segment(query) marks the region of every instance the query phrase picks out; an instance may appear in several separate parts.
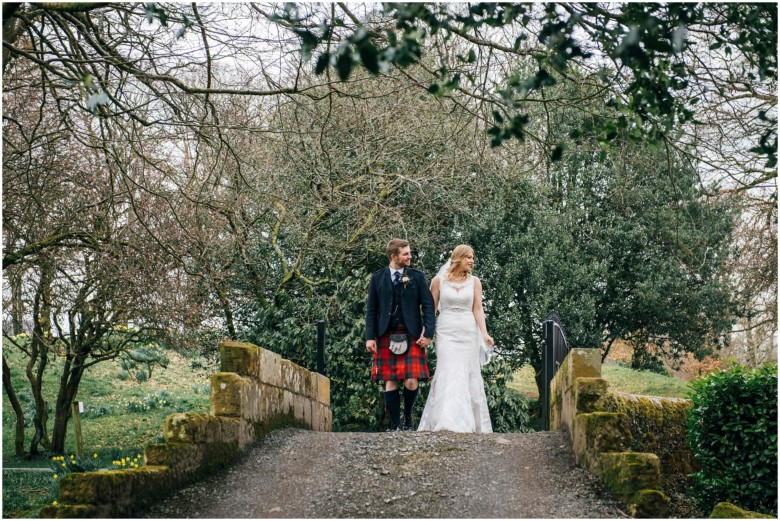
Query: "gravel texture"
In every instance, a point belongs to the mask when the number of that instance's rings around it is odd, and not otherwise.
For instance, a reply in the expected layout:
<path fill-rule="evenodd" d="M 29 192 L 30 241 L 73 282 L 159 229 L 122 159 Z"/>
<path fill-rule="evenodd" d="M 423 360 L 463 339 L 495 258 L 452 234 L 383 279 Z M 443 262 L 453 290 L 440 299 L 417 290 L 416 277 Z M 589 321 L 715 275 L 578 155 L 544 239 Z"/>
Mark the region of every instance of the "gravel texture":
<path fill-rule="evenodd" d="M 150 508 L 143 516 L 149 518 L 621 518 L 628 517 L 595 477 L 575 465 L 567 435 L 562 432 L 540 432 L 525 434 L 459 434 L 446 432 L 350 433 L 326 433 L 292 429 L 281 429 L 270 434 L 257 444 L 248 455 L 228 469 L 184 489 Z"/>

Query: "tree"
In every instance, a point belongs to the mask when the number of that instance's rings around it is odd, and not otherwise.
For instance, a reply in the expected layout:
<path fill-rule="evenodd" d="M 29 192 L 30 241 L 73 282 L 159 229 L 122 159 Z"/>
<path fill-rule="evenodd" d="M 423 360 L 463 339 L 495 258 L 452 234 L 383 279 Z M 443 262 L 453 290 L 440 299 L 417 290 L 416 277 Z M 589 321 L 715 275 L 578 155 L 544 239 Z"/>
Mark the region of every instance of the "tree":
<path fill-rule="evenodd" d="M 489 321 L 502 352 L 516 367 L 529 362 L 536 369 L 538 385 L 541 377 L 541 322 L 552 308 L 562 316 L 570 346 L 602 348 L 604 358 L 616 339 L 632 339 L 639 353 L 651 348 L 672 360 L 689 351 L 699 357 L 726 343 L 735 309 L 725 269 L 734 209 L 703 198 L 706 189 L 699 184 L 697 175 L 682 159 L 654 146 L 638 146 L 625 137 L 616 139 L 609 152 L 601 150 L 597 134 L 582 134 L 569 147 L 570 152 L 537 181 L 514 182 L 505 187 L 502 201 L 490 207 L 464 235 L 477 250 L 484 282 Z M 562 134 L 583 123 L 562 110 L 554 115 Z"/>
<path fill-rule="evenodd" d="M 20 308 L 31 327 L 23 339 L 5 330 L 4 337 L 27 355 L 26 373 L 35 399 L 35 432 L 29 450 L 35 456 L 40 445 L 57 452 L 63 451 L 70 408 L 85 370 L 97 363 L 114 358 L 140 339 L 163 331 L 173 324 L 182 324 L 192 307 L 175 304 L 187 297 L 188 288 L 178 276 L 166 250 L 153 238 L 161 238 L 171 246 L 178 240 L 172 218 L 158 200 L 135 191 L 116 175 L 116 169 L 132 170 L 132 163 L 105 163 L 95 144 L 98 140 L 89 119 L 72 121 L 87 142 L 79 142 L 47 108 L 48 99 L 26 83 L 21 73 L 4 94 L 3 164 L 3 194 L 4 276 L 18 281 L 19 290 L 4 305 L 4 313 L 13 314 Z M 47 424 L 48 404 L 42 390 L 43 375 L 54 366 L 61 376 L 54 411 L 54 425 L 50 440 Z M 127 325 L 129 320 L 138 326 L 118 340 L 114 328 Z"/>

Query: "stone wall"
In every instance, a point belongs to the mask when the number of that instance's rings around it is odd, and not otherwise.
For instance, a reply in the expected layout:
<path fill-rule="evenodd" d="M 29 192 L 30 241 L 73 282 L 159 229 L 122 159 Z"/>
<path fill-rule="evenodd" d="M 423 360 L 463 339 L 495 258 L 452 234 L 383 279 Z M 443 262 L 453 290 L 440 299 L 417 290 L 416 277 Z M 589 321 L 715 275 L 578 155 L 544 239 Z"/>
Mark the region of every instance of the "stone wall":
<path fill-rule="evenodd" d="M 225 466 L 248 450 L 254 441 L 270 430 L 285 425 L 294 425 L 320 431 L 331 431 L 332 417 L 330 409 L 330 382 L 328 378 L 309 371 L 269 351 L 250 344 L 230 342 L 220 344 L 221 372 L 212 375 L 210 414 L 178 413 L 169 415 L 164 426 L 165 443 L 148 445 L 144 452 L 144 465 L 140 468 L 69 474 L 60 483 L 59 505 L 44 507 L 40 517 L 124 517 L 189 482 L 217 468 Z"/>
<path fill-rule="evenodd" d="M 610 409 L 607 382 L 601 378 L 601 358 L 599 349 L 572 349 L 551 383 L 551 429 L 566 429 L 570 434 L 577 464 L 601 478 L 608 489 L 627 505 L 629 512 L 636 517 L 664 517 L 668 510 L 669 499 L 659 490 L 661 484 L 661 466 L 658 456 L 649 452 L 632 451 L 632 432 L 627 414 Z"/>
<path fill-rule="evenodd" d="M 698 469 L 691 450 L 687 447 L 687 415 L 692 406 L 692 402 L 686 399 L 645 396 L 609 391 L 603 403 L 605 411 L 623 413 L 627 416 L 630 430 L 632 435 L 631 451 L 655 453 L 659 457 L 662 488 L 667 491 L 676 490 L 681 492 L 691 485 L 691 480 L 688 476 Z"/>

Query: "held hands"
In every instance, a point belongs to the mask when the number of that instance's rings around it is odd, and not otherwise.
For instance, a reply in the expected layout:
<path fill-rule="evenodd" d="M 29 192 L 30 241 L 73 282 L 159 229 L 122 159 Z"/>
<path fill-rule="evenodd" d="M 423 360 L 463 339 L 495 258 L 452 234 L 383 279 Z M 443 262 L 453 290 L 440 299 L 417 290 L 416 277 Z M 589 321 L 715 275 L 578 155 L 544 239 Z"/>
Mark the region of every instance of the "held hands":
<path fill-rule="evenodd" d="M 416 342 L 419 347 L 425 348 L 431 344 L 432 340 L 423 336 L 421 336 Z"/>
<path fill-rule="evenodd" d="M 376 340 L 367 340 L 366 343 L 366 347 L 368 352 L 371 353 L 376 354 L 377 350 L 377 347 Z"/>

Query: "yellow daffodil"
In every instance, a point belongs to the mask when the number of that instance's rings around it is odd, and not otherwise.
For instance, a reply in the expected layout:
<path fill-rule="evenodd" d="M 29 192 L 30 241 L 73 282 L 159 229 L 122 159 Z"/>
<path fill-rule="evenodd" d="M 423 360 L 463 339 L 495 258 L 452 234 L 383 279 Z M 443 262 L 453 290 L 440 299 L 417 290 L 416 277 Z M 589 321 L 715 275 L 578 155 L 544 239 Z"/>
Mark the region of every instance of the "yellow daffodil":
<path fill-rule="evenodd" d="M 63 463 L 60 465 L 64 468 L 67 466 L 65 465 L 67 464 Z"/>
<path fill-rule="evenodd" d="M 93 456 L 93 458 L 97 459 L 98 457 L 97 453 L 94 453 Z"/>
<path fill-rule="evenodd" d="M 52 504 L 54 505 L 52 506 L 57 506 L 58 504 L 58 503 L 55 499 Z"/>
<path fill-rule="evenodd" d="M 58 479 L 58 475 L 56 474 L 54 474 L 53 477 L 54 480 L 57 480 Z"/>

